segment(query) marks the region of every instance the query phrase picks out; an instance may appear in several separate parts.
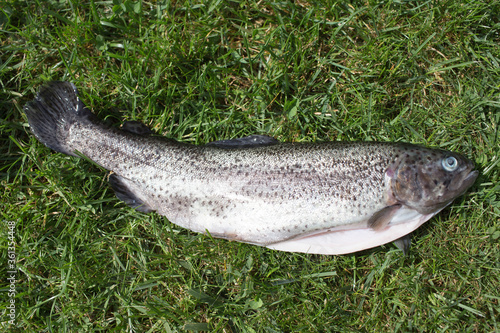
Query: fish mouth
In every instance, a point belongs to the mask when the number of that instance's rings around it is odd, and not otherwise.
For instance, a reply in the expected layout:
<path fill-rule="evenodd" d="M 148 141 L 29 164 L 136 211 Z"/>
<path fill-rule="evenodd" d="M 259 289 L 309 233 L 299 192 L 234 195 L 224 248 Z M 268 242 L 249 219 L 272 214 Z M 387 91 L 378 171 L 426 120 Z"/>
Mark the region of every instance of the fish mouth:
<path fill-rule="evenodd" d="M 473 170 L 466 176 L 463 182 L 462 187 L 463 185 L 466 189 L 473 185 L 477 178 L 479 174 L 480 173 L 476 170 Z"/>
<path fill-rule="evenodd" d="M 472 170 L 464 177 L 460 180 L 453 182 L 454 186 L 449 186 L 449 190 L 458 193 L 454 196 L 458 196 L 462 194 L 469 188 L 473 185 L 477 178 L 479 174 L 480 173 L 476 170 Z"/>
<path fill-rule="evenodd" d="M 445 194 L 439 198 L 438 202 L 430 202 L 421 209 L 417 209 L 420 213 L 425 214 L 430 214 L 434 215 L 447 206 L 454 200 L 458 197 L 462 196 L 475 182 L 479 174 L 478 170 L 474 170 L 469 172 L 463 177 L 459 177 L 450 183 Z"/>

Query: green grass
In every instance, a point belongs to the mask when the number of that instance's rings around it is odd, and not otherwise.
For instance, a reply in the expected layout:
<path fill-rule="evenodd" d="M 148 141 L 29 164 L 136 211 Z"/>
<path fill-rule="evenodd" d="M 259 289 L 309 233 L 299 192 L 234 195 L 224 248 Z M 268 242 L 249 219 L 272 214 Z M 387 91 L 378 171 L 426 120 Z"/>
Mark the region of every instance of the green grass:
<path fill-rule="evenodd" d="M 73 1 L 6 0 L 0 7 L 0 151 L 1 211 L 3 222 L 16 221 L 17 290 L 15 325 L 9 325 L 3 309 L 0 326 L 19 332 L 84 332 L 105 331 L 164 332 L 208 330 L 218 332 L 453 332 L 492 332 L 500 330 L 500 161 L 500 3 L 496 1 L 299 1 L 295 2 L 197 1 Z M 410 254 L 404 257 L 392 244 L 351 255 L 329 256 L 283 253 L 197 234 L 170 224 L 166 218 L 138 213 L 117 200 L 107 182 L 105 170 L 87 161 L 55 153 L 32 137 L 21 107 L 32 98 L 40 85 L 47 80 L 70 80 L 80 88 L 82 98 L 97 115 L 112 124 L 132 119 L 144 122 L 158 133 L 187 142 L 198 143 L 253 134 L 269 134 L 283 141 L 364 140 L 413 142 L 458 151 L 474 159 L 481 174 L 474 187 L 415 233 Z M 2 222 L 0 245 L 0 310 L 8 305 L 8 224 Z"/>

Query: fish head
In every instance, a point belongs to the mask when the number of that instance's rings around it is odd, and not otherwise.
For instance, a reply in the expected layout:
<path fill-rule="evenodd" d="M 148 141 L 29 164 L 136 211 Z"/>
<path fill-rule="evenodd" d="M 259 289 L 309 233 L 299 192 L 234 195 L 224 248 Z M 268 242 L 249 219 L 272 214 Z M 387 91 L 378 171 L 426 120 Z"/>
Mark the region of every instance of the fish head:
<path fill-rule="evenodd" d="M 396 202 L 414 209 L 422 214 L 434 214 L 448 205 L 456 198 L 463 194 L 475 181 L 479 172 L 474 170 L 474 165 L 472 161 L 458 154 L 447 151 L 413 146 L 407 146 L 397 153 L 397 162 L 387 170 L 386 176 L 390 178 L 391 196 Z"/>

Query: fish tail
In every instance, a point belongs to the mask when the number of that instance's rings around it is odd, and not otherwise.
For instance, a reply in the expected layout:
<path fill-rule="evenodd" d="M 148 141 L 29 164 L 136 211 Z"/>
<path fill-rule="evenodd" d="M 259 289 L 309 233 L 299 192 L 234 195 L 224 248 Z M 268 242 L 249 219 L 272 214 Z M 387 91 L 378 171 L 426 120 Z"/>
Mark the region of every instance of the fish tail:
<path fill-rule="evenodd" d="M 24 107 L 24 112 L 26 113 L 31 130 L 38 140 L 48 147 L 56 151 L 70 155 L 75 156 L 75 148 L 70 145 L 70 130 L 73 125 L 78 122 L 91 122 L 95 121 L 95 117 L 91 112 L 78 97 L 78 92 L 74 84 L 68 82 L 54 81 L 48 83 L 41 88 L 34 100 L 27 103 Z"/>

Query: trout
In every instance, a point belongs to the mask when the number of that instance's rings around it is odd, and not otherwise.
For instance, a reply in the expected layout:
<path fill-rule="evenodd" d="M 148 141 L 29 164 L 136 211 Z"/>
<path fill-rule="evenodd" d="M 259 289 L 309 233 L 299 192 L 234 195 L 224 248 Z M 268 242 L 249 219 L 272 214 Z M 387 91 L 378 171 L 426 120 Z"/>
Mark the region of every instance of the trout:
<path fill-rule="evenodd" d="M 201 233 L 207 232 L 214 237 L 243 242 L 283 251 L 333 255 L 350 253 L 371 248 L 394 241 L 405 253 L 409 247 L 409 234 L 431 218 L 472 186 L 478 175 L 469 159 L 453 152 L 404 143 L 380 142 L 359 142 L 283 143 L 266 135 L 254 135 L 238 139 L 217 141 L 204 145 L 193 145 L 149 134 L 138 126 L 125 126 L 126 130 L 109 127 L 99 120 L 80 100 L 76 86 L 69 82 L 50 82 L 41 88 L 35 99 L 27 103 L 24 109 L 32 132 L 39 141 L 55 151 L 74 156 L 81 154 L 112 172 L 109 181 L 118 198 L 139 211 L 146 213 L 155 211 L 176 225 Z"/>

